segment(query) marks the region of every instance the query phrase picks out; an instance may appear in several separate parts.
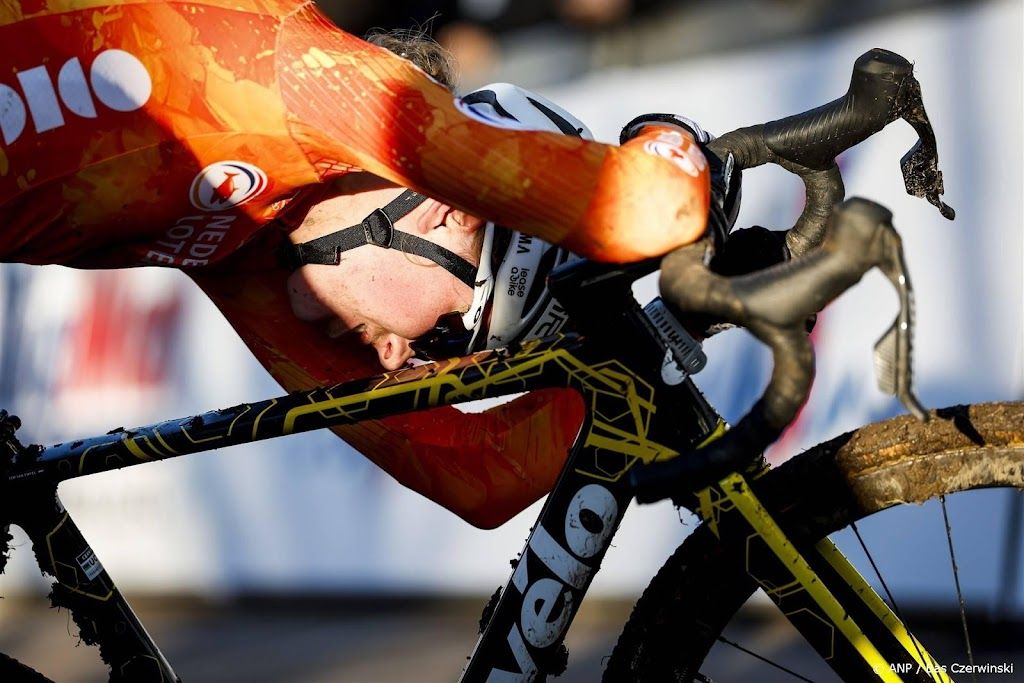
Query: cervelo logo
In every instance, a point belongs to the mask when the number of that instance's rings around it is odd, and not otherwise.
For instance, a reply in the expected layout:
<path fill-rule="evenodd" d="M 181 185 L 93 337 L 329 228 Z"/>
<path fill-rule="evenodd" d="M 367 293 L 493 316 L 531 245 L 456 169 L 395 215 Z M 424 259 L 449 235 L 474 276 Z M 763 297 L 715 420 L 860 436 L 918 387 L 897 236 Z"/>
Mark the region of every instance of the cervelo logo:
<path fill-rule="evenodd" d="M 521 558 L 512 577 L 512 583 L 522 595 L 519 625 L 513 624 L 507 636 L 507 641 L 520 671 L 512 672 L 493 668 L 487 678 L 488 683 L 532 683 L 539 672 L 526 644 L 538 649 L 550 647 L 563 637 L 578 606 L 575 594 L 586 586 L 595 570 L 590 564 L 607 546 L 613 533 L 619 510 L 617 501 L 608 489 L 598 484 L 587 484 L 578 490 L 568 505 L 564 523 L 564 533 L 568 549 L 562 547 L 541 524 L 536 528 L 527 547 L 557 578 L 535 577 L 530 579 L 526 554 Z"/>
<path fill-rule="evenodd" d="M 707 163 L 698 147 L 677 131 L 660 133 L 656 138 L 645 143 L 644 148 L 648 153 L 668 159 L 687 174 L 696 177 L 707 168 Z"/>
<path fill-rule="evenodd" d="M 108 49 L 96 55 L 90 67 L 88 78 L 78 57 L 69 59 L 59 69 L 55 84 L 46 66 L 42 65 L 15 73 L 21 91 L 0 82 L 0 130 L 5 144 L 10 145 L 22 135 L 30 119 L 37 134 L 65 126 L 64 109 L 82 118 L 98 118 L 96 101 L 113 111 L 130 112 L 141 108 L 148 100 L 152 92 L 152 79 L 142 62 L 132 54 L 118 49 Z"/>
<path fill-rule="evenodd" d="M 220 211 L 241 205 L 258 195 L 268 186 L 267 175 L 259 168 L 246 162 L 230 160 L 217 162 L 206 166 L 194 179 L 189 190 L 189 199 L 193 206 L 204 211 Z"/>

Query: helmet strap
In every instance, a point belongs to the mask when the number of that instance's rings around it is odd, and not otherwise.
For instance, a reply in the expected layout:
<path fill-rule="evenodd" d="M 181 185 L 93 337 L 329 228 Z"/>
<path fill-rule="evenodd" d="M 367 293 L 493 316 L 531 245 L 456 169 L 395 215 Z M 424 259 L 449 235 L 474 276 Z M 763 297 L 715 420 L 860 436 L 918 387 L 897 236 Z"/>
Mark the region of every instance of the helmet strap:
<path fill-rule="evenodd" d="M 394 228 L 394 223 L 424 202 L 428 198 L 408 189 L 381 209 L 376 209 L 364 218 L 360 223 L 300 244 L 283 243 L 279 253 L 283 265 L 291 272 L 307 264 L 338 265 L 341 261 L 341 253 L 360 246 L 371 244 L 379 247 L 395 249 L 431 260 L 447 270 L 470 288 L 474 287 L 477 268 L 464 258 L 447 249 L 429 241 Z"/>

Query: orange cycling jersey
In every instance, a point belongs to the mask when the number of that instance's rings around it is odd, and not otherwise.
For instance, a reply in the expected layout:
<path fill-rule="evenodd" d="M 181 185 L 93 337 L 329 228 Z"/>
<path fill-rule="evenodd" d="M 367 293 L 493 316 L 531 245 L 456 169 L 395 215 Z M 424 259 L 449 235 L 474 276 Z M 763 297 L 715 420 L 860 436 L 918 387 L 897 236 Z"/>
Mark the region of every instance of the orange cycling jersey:
<path fill-rule="evenodd" d="M 471 115 L 413 64 L 340 31 L 310 3 L 288 0 L 106 1 L 28 0 L 0 6 L 0 260 L 59 264 L 81 267 L 170 266 L 185 269 L 210 295 L 273 374 L 289 389 L 342 380 L 370 370 L 357 349 L 341 346 L 289 316 L 281 271 L 237 267 L 240 254 L 271 238 L 263 228 L 330 181 L 351 171 L 366 171 L 600 260 L 627 260 L 656 255 L 695 240 L 703 233 L 709 194 L 705 162 L 688 135 L 653 126 L 620 148 L 549 133 L 509 130 Z M 473 418 L 480 438 L 469 446 L 447 443 L 444 421 L 453 419 L 452 408 L 340 430 L 346 438 L 402 481 L 482 526 L 498 523 L 546 490 L 562 462 L 537 453 L 564 454 L 582 412 L 578 404 L 544 393 Z M 502 451 L 523 448 L 528 464 Z"/>

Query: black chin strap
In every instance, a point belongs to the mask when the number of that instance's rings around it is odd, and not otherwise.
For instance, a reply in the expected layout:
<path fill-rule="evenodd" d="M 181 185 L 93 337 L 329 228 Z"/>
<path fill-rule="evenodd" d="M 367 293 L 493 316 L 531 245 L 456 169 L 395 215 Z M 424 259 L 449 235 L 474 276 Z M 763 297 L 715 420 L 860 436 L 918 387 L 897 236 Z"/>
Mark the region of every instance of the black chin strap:
<path fill-rule="evenodd" d="M 408 189 L 384 207 L 376 209 L 363 219 L 360 224 L 348 227 L 304 243 L 296 244 L 284 243 L 279 252 L 284 265 L 292 272 L 305 264 L 339 265 L 342 252 L 368 244 L 395 249 L 431 260 L 446 269 L 470 288 L 474 288 L 477 268 L 468 261 L 455 253 L 425 239 L 394 229 L 394 223 L 424 202 L 428 198 Z"/>

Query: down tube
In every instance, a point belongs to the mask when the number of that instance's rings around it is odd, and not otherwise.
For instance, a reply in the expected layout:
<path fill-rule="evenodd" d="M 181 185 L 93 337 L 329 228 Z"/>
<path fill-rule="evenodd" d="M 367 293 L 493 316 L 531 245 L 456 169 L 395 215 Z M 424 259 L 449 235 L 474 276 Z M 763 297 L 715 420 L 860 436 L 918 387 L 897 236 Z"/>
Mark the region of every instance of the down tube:
<path fill-rule="evenodd" d="M 462 676 L 462 683 L 525 683 L 541 679 L 544 673 L 560 671 L 561 643 L 585 593 L 598 569 L 631 499 L 624 477 L 616 477 L 616 472 L 604 471 L 599 449 L 580 445 L 571 454 L 569 464 L 546 503 L 495 609 Z"/>
<path fill-rule="evenodd" d="M 658 457 L 671 457 L 659 443 L 672 443 L 692 448 L 720 425 L 720 421 L 690 382 L 658 400 L 644 400 L 642 391 L 615 393 L 596 392 L 584 381 L 580 386 L 591 407 L 577 443 L 556 486 L 548 498 L 494 610 L 460 679 L 464 683 L 530 683 L 562 670 L 565 662 L 561 647 L 566 632 L 604 556 L 632 498 L 625 475 L 636 463 Z M 632 404 L 632 410 L 615 410 L 612 401 Z M 631 385 L 641 389 L 642 381 Z"/>

